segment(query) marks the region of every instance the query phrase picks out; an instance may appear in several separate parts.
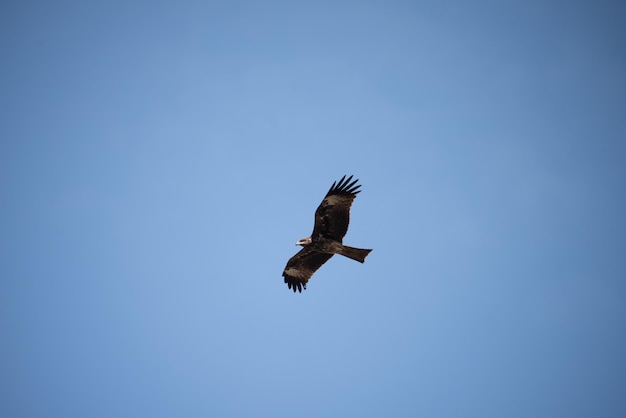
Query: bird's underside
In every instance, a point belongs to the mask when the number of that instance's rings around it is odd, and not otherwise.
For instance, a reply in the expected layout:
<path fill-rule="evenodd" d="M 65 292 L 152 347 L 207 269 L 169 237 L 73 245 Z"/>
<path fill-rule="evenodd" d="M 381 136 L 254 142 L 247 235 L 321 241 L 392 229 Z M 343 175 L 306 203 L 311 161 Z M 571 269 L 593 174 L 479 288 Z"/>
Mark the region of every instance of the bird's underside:
<path fill-rule="evenodd" d="M 336 253 L 363 263 L 366 257 L 373 250 L 356 248 L 341 244 L 348 228 L 350 207 L 354 199 L 359 192 L 360 185 L 356 185 L 358 179 L 351 182 L 352 176 L 346 179 L 344 175 L 340 181 L 333 184 L 315 212 L 315 226 L 311 236 L 298 241 L 297 244 L 304 247 L 289 260 L 283 272 L 284 280 L 290 290 L 301 292 L 315 271 L 319 268 Z"/>

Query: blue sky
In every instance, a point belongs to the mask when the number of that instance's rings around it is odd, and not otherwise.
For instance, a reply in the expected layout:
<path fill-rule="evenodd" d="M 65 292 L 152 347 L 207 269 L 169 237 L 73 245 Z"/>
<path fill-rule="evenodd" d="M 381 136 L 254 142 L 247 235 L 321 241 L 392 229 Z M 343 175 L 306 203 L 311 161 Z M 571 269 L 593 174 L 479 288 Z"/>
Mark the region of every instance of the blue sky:
<path fill-rule="evenodd" d="M 346 417 L 415 416 L 438 417 L 614 417 L 626 415 L 626 216 L 626 7 L 618 2 L 491 1 L 287 2 L 30 2 L 4 2 L 0 8 L 0 185 L 2 193 L 0 212 L 0 414 L 9 417 Z M 294 295 L 281 280 L 283 265 L 297 250 L 293 243 L 312 232 L 314 210 L 334 180 L 350 173 L 361 179 L 362 190 L 354 204 L 346 244 L 374 249 L 364 265 L 336 256 L 314 275 L 305 292 Z"/>

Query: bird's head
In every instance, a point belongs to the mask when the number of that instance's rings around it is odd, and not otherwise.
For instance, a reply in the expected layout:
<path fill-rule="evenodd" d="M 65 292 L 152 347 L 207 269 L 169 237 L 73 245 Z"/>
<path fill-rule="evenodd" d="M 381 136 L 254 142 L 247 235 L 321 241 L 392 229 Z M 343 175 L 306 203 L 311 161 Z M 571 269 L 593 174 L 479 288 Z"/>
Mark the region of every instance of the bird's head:
<path fill-rule="evenodd" d="M 303 246 L 303 247 L 308 245 L 311 244 L 312 240 L 310 237 L 305 238 L 301 239 L 295 244 L 298 245 Z"/>

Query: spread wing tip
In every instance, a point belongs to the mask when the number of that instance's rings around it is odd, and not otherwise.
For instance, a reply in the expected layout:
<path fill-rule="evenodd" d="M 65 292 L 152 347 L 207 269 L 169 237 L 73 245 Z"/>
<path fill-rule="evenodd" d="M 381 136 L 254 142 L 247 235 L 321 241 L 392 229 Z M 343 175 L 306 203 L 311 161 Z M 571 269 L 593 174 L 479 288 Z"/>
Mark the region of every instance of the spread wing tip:
<path fill-rule="evenodd" d="M 288 286 L 288 288 L 293 290 L 295 294 L 297 290 L 300 294 L 302 291 L 302 289 L 306 290 L 306 283 L 299 282 L 295 280 L 295 278 L 288 276 L 284 275 L 284 281 Z"/>
<path fill-rule="evenodd" d="M 362 186 L 357 184 L 359 179 L 352 180 L 353 176 L 354 175 L 350 175 L 347 179 L 345 174 L 338 182 L 334 181 L 326 196 L 333 194 L 347 194 L 354 195 L 358 194 L 361 190 L 357 190 Z"/>

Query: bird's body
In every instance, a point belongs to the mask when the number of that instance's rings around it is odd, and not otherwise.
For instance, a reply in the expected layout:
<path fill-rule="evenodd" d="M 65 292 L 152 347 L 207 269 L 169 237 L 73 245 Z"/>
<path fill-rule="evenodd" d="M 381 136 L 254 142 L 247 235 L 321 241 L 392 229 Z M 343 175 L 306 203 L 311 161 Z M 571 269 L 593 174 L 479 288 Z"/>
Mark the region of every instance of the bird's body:
<path fill-rule="evenodd" d="M 351 182 L 352 176 L 346 179 L 344 175 L 339 182 L 334 182 L 325 197 L 316 210 L 314 229 L 310 237 L 299 240 L 296 244 L 304 247 L 289 260 L 283 272 L 284 281 L 295 292 L 306 288 L 306 284 L 315 271 L 335 254 L 339 254 L 363 263 L 371 249 L 361 249 L 343 245 L 342 241 L 348 229 L 351 204 L 359 192 L 360 185 L 356 185 L 358 179 Z"/>

